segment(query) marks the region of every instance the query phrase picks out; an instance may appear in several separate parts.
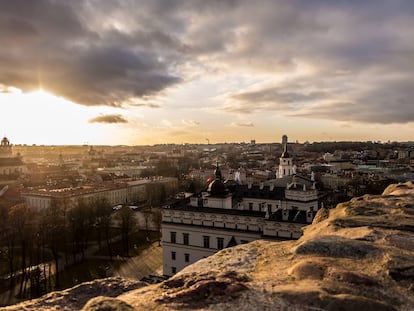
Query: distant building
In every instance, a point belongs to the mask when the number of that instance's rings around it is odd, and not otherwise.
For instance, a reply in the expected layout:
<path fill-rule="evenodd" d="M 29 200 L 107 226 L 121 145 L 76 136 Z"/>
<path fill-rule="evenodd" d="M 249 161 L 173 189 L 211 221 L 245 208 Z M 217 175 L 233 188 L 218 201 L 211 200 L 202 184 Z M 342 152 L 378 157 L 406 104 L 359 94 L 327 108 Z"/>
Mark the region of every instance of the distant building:
<path fill-rule="evenodd" d="M 104 198 L 110 204 L 114 206 L 121 204 L 128 204 L 134 202 L 148 200 L 148 186 L 155 184 L 159 184 L 164 185 L 166 194 L 176 193 L 178 189 L 178 179 L 170 177 L 163 177 L 165 178 L 135 180 L 122 182 L 104 182 L 86 186 L 72 188 L 54 189 L 35 189 L 23 191 L 21 195 L 28 205 L 35 210 L 40 210 L 49 208 L 52 202 L 63 202 L 69 206 L 72 206 L 81 200 L 89 204 L 96 202 L 96 200 Z"/>
<path fill-rule="evenodd" d="M 296 239 L 300 237 L 302 227 L 311 223 L 320 205 L 320 195 L 313 180 L 291 174 L 293 165 L 285 143 L 279 168 L 281 177 L 258 183 L 239 184 L 233 180 L 223 180 L 219 166 L 216 167 L 215 177 L 206 190 L 169 206 L 163 209 L 162 235 L 163 239 L 163 274 L 172 275 L 195 261 L 213 254 L 218 250 L 259 239 L 281 240 L 286 239 Z"/>
<path fill-rule="evenodd" d="M 20 156 L 12 156 L 12 145 L 9 141 L 7 137 L 4 137 L 0 143 L 0 184 L 7 184 L 15 182 L 22 174 L 24 170 L 24 164 Z"/>

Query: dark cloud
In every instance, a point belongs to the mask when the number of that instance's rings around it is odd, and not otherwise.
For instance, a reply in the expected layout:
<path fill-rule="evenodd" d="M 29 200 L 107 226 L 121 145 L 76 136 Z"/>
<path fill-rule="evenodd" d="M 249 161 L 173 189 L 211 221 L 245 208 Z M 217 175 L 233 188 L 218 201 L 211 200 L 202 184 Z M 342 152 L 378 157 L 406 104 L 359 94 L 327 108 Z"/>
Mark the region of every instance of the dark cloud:
<path fill-rule="evenodd" d="M 293 116 L 332 119 L 342 121 L 355 121 L 367 123 L 381 123 L 385 124 L 396 123 L 406 123 L 414 121 L 414 106 L 412 100 L 414 93 L 414 84 L 412 80 L 403 79 L 404 81 L 390 79 L 379 79 L 383 81 L 378 81 L 362 95 L 357 97 L 353 101 L 343 102 L 337 101 L 313 105 L 301 111 L 289 114 Z"/>
<path fill-rule="evenodd" d="M 152 103 L 135 103 L 131 104 L 132 106 L 137 107 L 142 107 L 154 108 L 158 108 L 162 107 L 158 104 Z"/>
<path fill-rule="evenodd" d="M 128 123 L 128 122 L 122 115 L 116 114 L 112 114 L 108 115 L 104 115 L 98 116 L 89 120 L 89 123 L 106 123 L 110 124 L 119 123 Z"/>
<path fill-rule="evenodd" d="M 174 67 L 180 60 L 176 51 L 183 48 L 173 36 L 162 31 L 149 28 L 132 30 L 127 32 L 118 31 L 115 27 L 106 27 L 89 18 L 92 13 L 87 1 L 71 2 L 60 2 L 43 0 L 37 1 L 26 1 L 19 0 L 11 2 L 0 1 L 0 40 L 4 43 L 0 48 L 0 83 L 29 91 L 40 87 L 57 95 L 83 105 L 98 105 L 121 106 L 136 98 L 147 98 L 161 93 L 167 88 L 179 82 L 180 78 L 174 72 Z M 99 7 L 95 7 L 95 14 L 103 14 Z"/>
<path fill-rule="evenodd" d="M 167 68 L 164 63 L 157 61 L 156 56 L 144 51 L 136 52 L 122 48 L 106 47 L 90 47 L 87 51 L 83 51 L 73 64 L 60 69 L 65 71 L 66 79 L 51 79 L 45 83 L 51 91 L 59 93 L 79 103 L 87 105 L 100 105 L 121 106 L 126 102 L 134 98 L 145 98 L 163 91 L 165 88 L 178 82 L 179 79 L 166 73 Z M 84 90 L 84 92 L 79 92 L 79 90 Z M 57 71 L 55 74 L 60 75 Z"/>
<path fill-rule="evenodd" d="M 305 0 L 282 1 L 266 0 L 257 1 L 243 0 L 214 1 L 196 0 L 189 1 L 171 0 L 133 1 L 129 0 L 37 1 L 15 0 L 0 2 L 0 85 L 19 87 L 25 91 L 39 87 L 80 104 L 117 106 L 134 105 L 137 101 L 163 95 L 168 88 L 187 81 L 192 78 L 192 71 L 197 72 L 197 78 L 222 74 L 250 76 L 253 84 L 228 96 L 224 111 L 231 113 L 251 113 L 267 111 L 280 111 L 308 117 L 323 117 L 339 120 L 371 122 L 414 122 L 411 102 L 412 88 L 407 81 L 413 81 L 414 29 L 414 2 L 410 0 L 347 1 Z M 256 81 L 265 81 L 262 85 Z"/>
<path fill-rule="evenodd" d="M 410 38 L 414 37 L 414 21 L 412 17 L 414 3 L 410 1 L 383 1 L 375 2 L 335 1 L 262 1 L 259 6 L 256 2 L 241 1 L 235 9 L 215 18 L 203 15 L 198 27 L 193 27 L 193 31 L 189 33 L 190 41 L 203 47 L 197 51 L 202 58 L 212 63 L 218 70 L 235 70 L 253 75 L 258 74 L 275 75 L 280 81 L 280 75 L 286 75 L 281 87 L 269 88 L 267 84 L 252 91 L 236 92 L 227 98 L 231 101 L 222 109 L 231 113 L 253 113 L 267 111 L 280 111 L 313 118 L 322 116 L 336 120 L 390 123 L 414 122 L 412 109 L 409 103 L 411 96 L 410 88 L 405 87 L 406 81 L 412 81 L 414 69 L 412 58 L 414 47 Z M 211 29 L 219 35 L 212 38 L 201 36 L 205 29 Z M 306 82 L 304 87 L 296 87 L 298 79 Z M 386 82 L 379 81 L 377 77 L 388 77 Z M 344 106 L 343 103 L 353 103 Z"/>
<path fill-rule="evenodd" d="M 284 90 L 282 87 L 267 87 L 259 90 L 249 91 L 230 95 L 229 98 L 234 103 L 230 106 L 226 106 L 224 111 L 232 112 L 230 111 L 245 113 L 264 111 L 272 111 L 287 110 L 295 108 L 295 106 L 299 105 L 303 102 L 311 102 L 326 98 L 328 95 L 320 91 L 315 91 L 306 93 L 304 92 Z"/>

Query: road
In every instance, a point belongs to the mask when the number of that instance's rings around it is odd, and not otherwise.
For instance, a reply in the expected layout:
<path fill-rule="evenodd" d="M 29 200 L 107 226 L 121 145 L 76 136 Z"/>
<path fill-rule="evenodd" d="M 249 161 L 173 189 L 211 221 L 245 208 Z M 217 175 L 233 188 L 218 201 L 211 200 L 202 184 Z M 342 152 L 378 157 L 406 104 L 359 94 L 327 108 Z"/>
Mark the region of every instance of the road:
<path fill-rule="evenodd" d="M 127 278 L 133 278 L 140 279 L 151 274 L 162 275 L 162 248 L 158 242 L 154 242 L 151 246 L 143 251 L 139 256 L 133 257 L 129 259 L 119 267 L 117 271 L 114 272 L 114 276 L 119 276 Z"/>

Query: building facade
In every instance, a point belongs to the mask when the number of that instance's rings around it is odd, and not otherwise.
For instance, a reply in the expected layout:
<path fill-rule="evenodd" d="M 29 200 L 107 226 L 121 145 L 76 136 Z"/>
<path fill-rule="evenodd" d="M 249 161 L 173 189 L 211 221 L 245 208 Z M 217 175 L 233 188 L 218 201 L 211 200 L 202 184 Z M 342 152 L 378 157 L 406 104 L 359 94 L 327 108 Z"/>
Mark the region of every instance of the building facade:
<path fill-rule="evenodd" d="M 207 190 L 164 208 L 163 213 L 162 231 L 163 241 L 163 274 L 169 276 L 174 274 L 186 266 L 200 259 L 211 255 L 224 248 L 260 239 L 279 240 L 300 238 L 302 227 L 311 223 L 320 205 L 320 195 L 313 180 L 292 174 L 293 163 L 287 151 L 286 142 L 279 166 L 283 176 L 266 182 L 241 184 L 231 181 L 223 181 L 218 164 L 215 173 L 215 180 L 210 183 Z"/>
<path fill-rule="evenodd" d="M 110 205 L 115 206 L 120 204 L 123 205 L 139 201 L 144 201 L 148 199 L 148 188 L 155 184 L 162 185 L 165 187 L 167 193 L 172 193 L 177 191 L 178 187 L 178 179 L 170 177 L 164 177 L 153 180 L 151 179 L 145 179 L 122 182 L 113 182 L 101 183 L 73 188 L 51 189 L 35 189 L 23 191 L 21 195 L 28 206 L 37 211 L 49 208 L 53 202 L 61 202 L 73 207 L 79 200 L 91 205 L 99 199 L 105 199 Z"/>

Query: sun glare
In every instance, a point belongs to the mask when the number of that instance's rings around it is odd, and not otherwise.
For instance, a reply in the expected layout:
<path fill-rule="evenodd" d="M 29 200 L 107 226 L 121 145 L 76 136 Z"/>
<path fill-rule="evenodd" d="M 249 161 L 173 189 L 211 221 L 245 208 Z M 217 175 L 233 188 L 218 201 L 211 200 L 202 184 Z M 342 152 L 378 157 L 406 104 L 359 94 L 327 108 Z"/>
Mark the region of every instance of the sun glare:
<path fill-rule="evenodd" d="M 0 94 L 0 99 L 3 108 L 7 113 L 0 114 L 0 134 L 10 136 L 14 143 L 31 144 L 82 144 L 89 141 L 100 142 L 104 143 L 106 135 L 105 130 L 94 124 L 88 123 L 88 120 L 98 113 L 97 108 L 78 105 L 49 93 L 41 89 L 28 93 L 23 93 L 16 89 Z"/>

